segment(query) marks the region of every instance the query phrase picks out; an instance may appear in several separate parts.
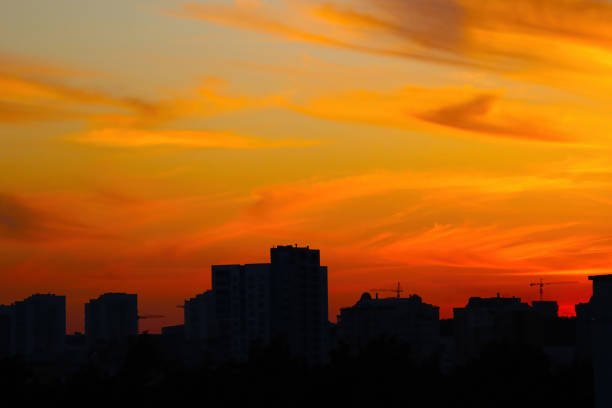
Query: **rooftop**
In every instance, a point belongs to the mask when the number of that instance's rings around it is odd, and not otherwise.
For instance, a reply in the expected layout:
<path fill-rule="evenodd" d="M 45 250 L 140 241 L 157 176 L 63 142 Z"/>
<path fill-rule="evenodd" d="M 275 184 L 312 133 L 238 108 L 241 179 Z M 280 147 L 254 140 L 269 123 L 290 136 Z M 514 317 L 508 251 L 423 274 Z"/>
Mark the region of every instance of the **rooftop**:
<path fill-rule="evenodd" d="M 592 281 L 599 280 L 612 280 L 612 274 L 605 274 L 603 275 L 593 275 L 588 277 L 589 280 L 594 280 Z"/>

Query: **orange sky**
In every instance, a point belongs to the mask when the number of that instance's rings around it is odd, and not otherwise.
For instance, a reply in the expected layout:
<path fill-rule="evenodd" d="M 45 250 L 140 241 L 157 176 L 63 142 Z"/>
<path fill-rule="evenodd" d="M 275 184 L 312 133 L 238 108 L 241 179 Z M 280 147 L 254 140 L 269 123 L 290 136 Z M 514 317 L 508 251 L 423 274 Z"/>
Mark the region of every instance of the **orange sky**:
<path fill-rule="evenodd" d="M 531 281 L 576 281 L 545 288 L 545 297 L 559 300 L 562 314 L 572 314 L 574 303 L 588 300 L 591 290 L 587 275 L 609 272 L 612 259 L 612 123 L 609 116 L 612 103 L 612 3 L 602 0 L 340 0 L 253 0 L 184 2 L 175 0 L 109 0 L 102 2 L 20 0 L 0 7 L 0 303 L 9 303 L 39 291 L 68 295 L 68 331 L 83 330 L 83 302 L 106 291 L 138 292 L 140 314 L 163 314 L 166 318 L 141 321 L 141 328 L 156 331 L 162 326 L 182 322 L 182 300 L 210 288 L 210 264 L 267 262 L 271 245 L 298 243 L 321 249 L 322 262 L 329 266 L 330 319 L 334 319 L 339 307 L 352 305 L 366 289 L 402 284 L 407 291 L 441 307 L 441 316 L 448 317 L 471 296 L 515 295 L 531 302 L 539 296 Z"/>

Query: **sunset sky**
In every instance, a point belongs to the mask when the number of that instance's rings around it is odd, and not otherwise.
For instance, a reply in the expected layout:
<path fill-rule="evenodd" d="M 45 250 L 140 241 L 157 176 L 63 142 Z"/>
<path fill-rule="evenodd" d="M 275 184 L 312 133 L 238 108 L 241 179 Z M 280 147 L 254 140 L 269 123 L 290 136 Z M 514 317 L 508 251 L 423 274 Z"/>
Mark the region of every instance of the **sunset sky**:
<path fill-rule="evenodd" d="M 561 315 L 573 314 L 574 303 L 588 300 L 592 289 L 586 276 L 612 271 L 612 3 L 604 0 L 221 0 L 190 2 L 175 0 L 12 0 L 0 4 L 0 303 L 8 304 L 37 292 L 67 295 L 68 331 L 83 331 L 83 303 L 107 291 L 138 293 L 140 314 L 163 314 L 165 318 L 140 321 L 141 328 L 157 332 L 161 326 L 182 323 L 182 301 L 210 288 L 210 264 L 267 262 L 271 246 L 297 243 L 320 249 L 322 263 L 329 266 L 330 319 L 334 321 L 339 308 L 354 304 L 365 290 L 403 285 L 406 295 L 417 292 L 425 302 L 440 306 L 441 317 L 452 317 L 452 306 L 464 306 L 470 296 L 518 296 L 529 302 L 538 298 L 538 290 L 528 284 L 538 280 L 576 282 L 545 287 L 545 298 L 559 300 Z"/>

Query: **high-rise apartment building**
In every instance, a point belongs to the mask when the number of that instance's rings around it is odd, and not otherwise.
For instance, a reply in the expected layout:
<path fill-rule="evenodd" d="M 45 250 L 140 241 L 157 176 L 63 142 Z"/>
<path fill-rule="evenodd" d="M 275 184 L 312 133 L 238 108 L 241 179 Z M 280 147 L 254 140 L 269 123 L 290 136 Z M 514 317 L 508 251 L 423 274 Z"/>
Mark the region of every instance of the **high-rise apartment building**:
<path fill-rule="evenodd" d="M 255 345 L 269 344 L 270 335 L 270 264 L 247 264 L 245 265 L 213 265 L 212 270 L 212 284 L 215 295 L 216 321 L 218 352 L 223 357 L 239 360 L 247 360 L 250 349 Z"/>
<path fill-rule="evenodd" d="M 252 347 L 257 345 L 266 346 L 273 340 L 287 347 L 294 356 L 313 364 L 326 362 L 328 355 L 328 321 L 327 268 L 320 266 L 320 251 L 294 246 L 279 246 L 271 249 L 271 263 L 236 265 L 212 265 L 212 290 L 185 302 L 185 330 L 187 339 L 196 339 L 207 346 L 211 352 L 224 360 L 246 360 Z"/>
<path fill-rule="evenodd" d="M 58 357 L 63 353 L 66 331 L 66 319 L 65 296 L 59 296 L 51 294 L 35 294 L 22 301 L 15 302 L 14 306 L 15 320 L 15 345 L 16 353 L 24 356 L 31 361 L 47 361 Z"/>
<path fill-rule="evenodd" d="M 325 363 L 328 358 L 328 304 L 327 267 L 320 265 L 320 251 L 311 249 L 307 247 L 289 246 L 278 246 L 271 249 L 271 262 L 272 336 L 286 343 L 294 356 L 305 359 L 309 363 Z"/>
<path fill-rule="evenodd" d="M 215 292 L 210 290 L 184 301 L 184 336 L 186 340 L 198 357 L 207 353 L 216 355 L 217 351 L 215 348 L 217 340 L 217 325 L 215 301 Z"/>
<path fill-rule="evenodd" d="M 612 274 L 604 275 L 589 276 L 589 280 L 593 281 L 593 294 L 588 304 L 589 306 L 586 316 L 579 316 L 579 319 L 587 316 L 589 323 L 591 348 L 592 348 L 594 374 L 595 396 L 595 408 L 612 407 L 612 389 L 610 385 L 612 382 L 612 349 L 609 344 L 612 344 Z"/>

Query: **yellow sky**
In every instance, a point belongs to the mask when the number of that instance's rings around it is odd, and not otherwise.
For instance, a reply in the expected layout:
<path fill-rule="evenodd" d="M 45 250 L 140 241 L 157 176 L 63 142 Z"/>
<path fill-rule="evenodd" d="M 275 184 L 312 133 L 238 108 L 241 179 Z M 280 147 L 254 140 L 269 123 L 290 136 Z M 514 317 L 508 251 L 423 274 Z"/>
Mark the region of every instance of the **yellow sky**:
<path fill-rule="evenodd" d="M 1 303 L 11 302 L 37 291 L 68 294 L 70 330 L 82 329 L 82 303 L 106 290 L 139 292 L 141 309 L 167 318 L 146 323 L 152 330 L 181 320 L 177 303 L 210 287 L 210 264 L 267 261 L 269 246 L 296 242 L 322 249 L 322 261 L 329 265 L 330 317 L 371 287 L 391 286 L 398 281 L 428 302 L 440 305 L 446 317 L 472 295 L 491 296 L 498 292 L 534 300 L 538 294 L 527 284 L 534 279 L 574 276 L 577 284 L 554 287 L 549 296 L 560 300 L 563 313 L 572 313 L 575 302 L 589 299 L 588 274 L 608 272 L 612 257 L 612 147 L 610 114 L 612 103 L 612 3 L 602 0 L 452 0 L 233 1 L 117 0 L 102 2 L 24 0 L 0 6 L 0 244 Z"/>

